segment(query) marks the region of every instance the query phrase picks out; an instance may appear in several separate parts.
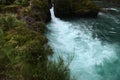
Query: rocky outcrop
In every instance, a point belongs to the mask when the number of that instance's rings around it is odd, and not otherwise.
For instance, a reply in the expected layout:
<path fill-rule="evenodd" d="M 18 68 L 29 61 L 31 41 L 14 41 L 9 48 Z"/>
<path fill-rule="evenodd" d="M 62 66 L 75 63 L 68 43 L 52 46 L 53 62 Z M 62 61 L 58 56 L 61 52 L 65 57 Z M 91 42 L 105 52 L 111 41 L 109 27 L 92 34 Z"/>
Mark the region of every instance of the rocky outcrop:
<path fill-rule="evenodd" d="M 45 25 L 44 26 L 45 23 L 50 21 L 51 19 L 51 17 L 50 10 L 49 10 L 52 6 L 50 0 L 31 0 L 30 2 L 30 6 L 26 7 L 21 10 L 20 14 L 22 17 L 27 23 L 29 28 L 31 28 L 36 31 L 39 32 L 40 32 L 44 33 Z"/>
<path fill-rule="evenodd" d="M 55 16 L 58 17 L 62 18 L 71 17 L 96 17 L 99 11 L 99 7 L 96 6 L 92 1 L 88 0 L 75 0 L 77 1 L 73 0 L 54 0 L 54 8 Z"/>
<path fill-rule="evenodd" d="M 50 1 L 48 0 L 31 0 L 31 9 L 32 13 L 31 11 L 31 16 L 34 16 L 35 19 L 40 21 L 40 20 L 44 22 L 47 22 L 51 20 L 51 17 L 50 10 L 49 10 L 51 6 L 50 3 Z"/>
<path fill-rule="evenodd" d="M 71 5 L 70 0 L 54 0 L 54 12 L 56 17 L 61 17 L 59 18 L 65 17 L 69 17 L 71 14 L 71 10 L 70 3 Z"/>

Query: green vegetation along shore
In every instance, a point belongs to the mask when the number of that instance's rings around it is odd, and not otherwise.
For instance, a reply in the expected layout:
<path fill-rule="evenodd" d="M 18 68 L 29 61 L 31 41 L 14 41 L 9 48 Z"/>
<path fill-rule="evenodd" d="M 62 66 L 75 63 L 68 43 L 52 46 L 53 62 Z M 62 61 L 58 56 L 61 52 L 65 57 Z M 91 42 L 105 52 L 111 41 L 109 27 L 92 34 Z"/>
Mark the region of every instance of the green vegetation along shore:
<path fill-rule="evenodd" d="M 64 64 L 63 60 L 60 60 L 59 63 L 49 61 L 47 57 L 52 54 L 52 51 L 48 44 L 47 45 L 48 41 L 45 35 L 44 36 L 45 27 L 45 23 L 51 20 L 50 11 L 49 12 L 50 6 L 49 1 L 47 0 L 4 0 L 0 1 L 0 80 L 70 80 L 70 77 L 69 70 Z"/>

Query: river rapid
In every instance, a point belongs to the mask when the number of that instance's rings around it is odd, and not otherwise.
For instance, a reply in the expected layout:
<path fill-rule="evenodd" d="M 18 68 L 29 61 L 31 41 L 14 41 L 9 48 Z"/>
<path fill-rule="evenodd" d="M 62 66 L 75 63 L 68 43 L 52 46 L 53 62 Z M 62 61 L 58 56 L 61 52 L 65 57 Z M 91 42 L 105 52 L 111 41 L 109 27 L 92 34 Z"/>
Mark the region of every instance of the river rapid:
<path fill-rule="evenodd" d="M 92 18 L 86 19 L 88 18 L 72 19 L 62 20 L 54 16 L 53 8 L 52 7 L 51 12 L 52 19 L 50 23 L 48 23 L 47 28 L 46 35 L 49 41 L 49 44 L 52 48 L 54 52 L 53 56 L 48 57 L 52 60 L 57 60 L 59 56 L 64 60 L 66 64 L 69 64 L 70 74 L 71 72 L 71 77 L 75 77 L 78 80 L 120 80 L 120 9 L 110 8 L 110 12 L 108 13 L 104 13 L 100 12 L 97 18 Z"/>

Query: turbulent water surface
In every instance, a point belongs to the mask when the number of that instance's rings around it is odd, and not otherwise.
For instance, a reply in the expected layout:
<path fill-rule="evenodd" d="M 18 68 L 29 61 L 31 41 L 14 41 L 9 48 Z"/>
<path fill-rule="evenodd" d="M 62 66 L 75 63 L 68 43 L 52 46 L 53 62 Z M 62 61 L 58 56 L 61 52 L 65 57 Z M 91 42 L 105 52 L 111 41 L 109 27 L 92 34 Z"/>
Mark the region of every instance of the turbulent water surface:
<path fill-rule="evenodd" d="M 71 61 L 69 65 L 70 71 L 72 76 L 73 76 L 78 80 L 120 80 L 120 54 L 120 49 L 119 45 L 120 41 L 120 10 L 118 9 L 111 8 L 110 11 L 110 13 L 99 13 L 98 18 L 94 19 L 91 18 L 91 19 L 82 18 L 78 19 L 62 20 L 54 16 L 53 9 L 51 9 L 52 19 L 52 20 L 47 26 L 48 31 L 46 33 L 47 38 L 48 36 L 50 46 L 53 48 L 54 52 L 52 59 L 56 59 L 58 55 L 59 56 L 63 58 L 61 59 L 64 59 L 66 63 L 70 61 Z"/>

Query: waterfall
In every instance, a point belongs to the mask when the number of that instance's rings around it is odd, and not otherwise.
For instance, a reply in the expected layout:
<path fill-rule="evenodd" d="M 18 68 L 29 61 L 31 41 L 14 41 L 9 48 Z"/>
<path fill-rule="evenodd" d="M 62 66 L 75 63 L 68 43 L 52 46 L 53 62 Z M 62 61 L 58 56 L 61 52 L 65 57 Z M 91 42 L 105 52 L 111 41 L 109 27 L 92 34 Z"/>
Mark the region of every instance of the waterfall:
<path fill-rule="evenodd" d="M 48 30 L 46 34 L 47 37 L 49 41 L 49 45 L 53 48 L 54 53 L 51 59 L 56 60 L 58 55 L 59 56 L 62 57 L 66 63 L 68 61 L 67 59 L 72 56 L 72 60 L 69 66 L 71 72 L 71 76 L 73 76 L 78 80 L 117 80 L 117 76 L 115 74 L 113 75 L 111 74 L 113 73 L 108 71 L 112 68 L 111 67 L 110 65 L 109 68 L 107 63 L 111 64 L 118 60 L 117 53 L 115 50 L 115 46 L 114 44 L 110 44 L 106 42 L 104 44 L 100 39 L 96 38 L 93 38 L 93 24 L 97 22 L 93 19 L 84 19 L 84 18 L 77 20 L 62 20 L 54 16 L 53 7 L 51 10 L 52 18 L 51 22 L 47 25 Z M 113 76 L 113 78 L 110 77 Z M 105 67 L 107 66 L 108 68 Z M 104 70 L 105 69 L 107 70 Z"/>

